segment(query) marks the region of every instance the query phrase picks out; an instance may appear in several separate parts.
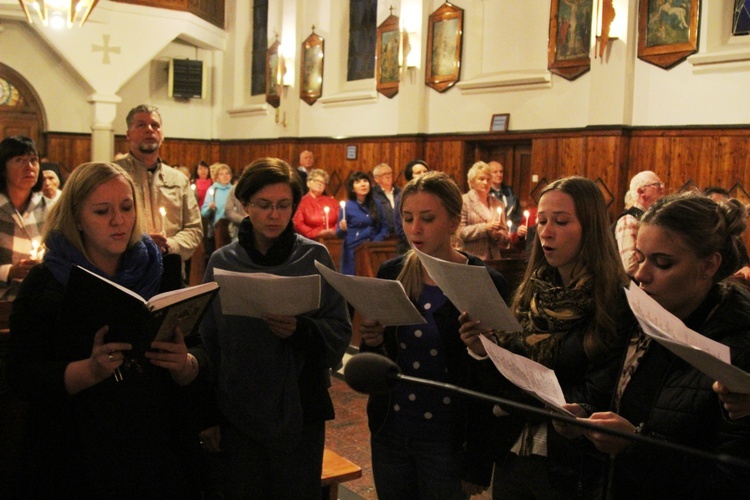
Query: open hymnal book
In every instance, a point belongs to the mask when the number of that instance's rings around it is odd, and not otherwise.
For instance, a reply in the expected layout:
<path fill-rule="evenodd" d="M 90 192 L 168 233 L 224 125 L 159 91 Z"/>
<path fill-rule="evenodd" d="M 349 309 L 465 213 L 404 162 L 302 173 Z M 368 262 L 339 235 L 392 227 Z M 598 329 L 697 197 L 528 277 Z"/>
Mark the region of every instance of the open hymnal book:
<path fill-rule="evenodd" d="M 105 342 L 127 342 L 133 345 L 132 356 L 140 356 L 147 350 L 151 342 L 172 340 L 176 326 L 187 336 L 197 331 L 200 320 L 214 297 L 218 289 L 217 283 L 211 282 L 195 286 L 162 293 L 146 300 L 136 293 L 106 278 L 78 266 L 73 266 L 67 283 L 60 314 L 61 324 L 78 324 L 84 333 L 92 335 L 103 326 L 107 325 L 109 330 L 105 337 Z"/>
<path fill-rule="evenodd" d="M 316 261 L 315 265 L 331 286 L 335 289 L 365 318 L 378 321 L 382 326 L 424 324 L 427 322 L 408 297 L 400 281 L 344 275 L 328 268 Z"/>
<path fill-rule="evenodd" d="M 678 318 L 664 308 L 635 284 L 631 282 L 630 287 L 625 289 L 628 302 L 644 333 L 699 370 L 713 379 L 722 382 L 731 392 L 750 393 L 750 374 L 732 365 L 729 347 L 706 337 L 690 329 Z"/>
<path fill-rule="evenodd" d="M 295 316 L 315 310 L 320 307 L 320 296 L 321 276 L 317 274 L 306 276 L 281 276 L 265 273 L 248 273 L 231 271 L 214 268 L 214 278 L 220 285 L 220 300 L 223 314 L 260 318 L 268 314 Z"/>
<path fill-rule="evenodd" d="M 518 387 L 545 404 L 554 411 L 571 416 L 573 415 L 562 407 L 566 402 L 560 385 L 554 371 L 526 357 L 513 353 L 497 345 L 480 334 L 479 337 L 490 359 L 503 376 Z"/>
<path fill-rule="evenodd" d="M 420 260 L 429 275 L 459 311 L 464 311 L 468 312 L 472 320 L 479 320 L 483 328 L 491 329 L 508 333 L 521 331 L 521 325 L 509 309 L 497 290 L 486 267 L 461 264 L 445 261 L 428 255 L 415 249 Z"/>

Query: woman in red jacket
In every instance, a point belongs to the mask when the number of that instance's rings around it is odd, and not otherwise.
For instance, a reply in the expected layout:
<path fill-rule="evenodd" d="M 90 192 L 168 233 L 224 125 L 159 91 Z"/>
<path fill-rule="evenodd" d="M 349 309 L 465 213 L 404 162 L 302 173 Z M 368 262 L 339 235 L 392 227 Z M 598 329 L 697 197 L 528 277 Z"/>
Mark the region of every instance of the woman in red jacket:
<path fill-rule="evenodd" d="M 307 184 L 309 191 L 302 198 L 293 219 L 294 228 L 296 232 L 310 239 L 317 239 L 334 236 L 337 222 L 337 217 L 339 208 L 338 203 L 333 197 L 324 194 L 330 177 L 323 169 L 314 169 L 308 175 Z"/>

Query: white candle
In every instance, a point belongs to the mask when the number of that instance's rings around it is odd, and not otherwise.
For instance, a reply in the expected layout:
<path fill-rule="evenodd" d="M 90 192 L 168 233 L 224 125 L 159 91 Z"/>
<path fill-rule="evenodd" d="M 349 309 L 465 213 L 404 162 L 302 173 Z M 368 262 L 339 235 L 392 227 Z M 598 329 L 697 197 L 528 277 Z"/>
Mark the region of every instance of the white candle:
<path fill-rule="evenodd" d="M 161 215 L 161 228 L 162 232 L 166 237 L 166 209 L 163 207 L 159 207 L 159 211 Z"/>
<path fill-rule="evenodd" d="M 528 228 L 528 221 L 530 213 L 528 210 L 525 210 L 523 213 L 525 220 L 525 224 Z"/>
<path fill-rule="evenodd" d="M 40 257 L 39 254 L 39 241 L 35 239 L 34 238 L 31 242 L 31 246 L 30 257 L 31 260 L 36 260 Z"/>
<path fill-rule="evenodd" d="M 211 200 L 215 202 L 215 190 L 212 188 L 211 187 L 208 191 L 208 195 L 213 199 Z"/>
<path fill-rule="evenodd" d="M 342 220 L 346 220 L 345 209 L 346 202 L 341 200 L 339 204 L 342 210 Z"/>
<path fill-rule="evenodd" d="M 330 209 L 328 206 L 324 206 L 324 210 L 325 214 L 324 216 L 325 220 L 325 229 L 328 230 L 329 228 L 329 223 L 328 216 Z"/>
<path fill-rule="evenodd" d="M 513 224 L 511 220 L 508 220 L 507 223 L 509 233 L 511 232 L 512 228 L 512 224 Z"/>

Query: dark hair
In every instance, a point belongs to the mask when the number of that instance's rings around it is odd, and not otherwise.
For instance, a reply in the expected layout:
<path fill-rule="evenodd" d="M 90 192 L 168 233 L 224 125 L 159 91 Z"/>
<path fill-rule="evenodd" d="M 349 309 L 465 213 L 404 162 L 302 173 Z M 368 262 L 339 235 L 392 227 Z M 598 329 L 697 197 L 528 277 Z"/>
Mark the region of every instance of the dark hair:
<path fill-rule="evenodd" d="M 254 194 L 269 185 L 278 184 L 287 184 L 291 187 L 293 199 L 294 207 L 292 215 L 294 214 L 302 196 L 302 187 L 299 175 L 287 162 L 277 158 L 268 157 L 258 159 L 245 167 L 235 188 L 235 196 L 242 204 L 247 203 Z"/>
<path fill-rule="evenodd" d="M 730 276 L 739 268 L 740 258 L 738 240 L 747 226 L 746 220 L 747 210 L 742 203 L 733 198 L 719 205 L 709 198 L 695 193 L 685 193 L 665 197 L 655 202 L 642 217 L 640 224 L 654 225 L 681 236 L 700 259 L 718 252 L 722 259 L 720 266 L 713 278 L 714 282 L 718 282 Z"/>
<path fill-rule="evenodd" d="M 406 166 L 404 170 L 404 175 L 407 181 L 411 181 L 413 177 L 413 166 L 420 164 L 426 167 L 429 172 L 429 167 L 427 163 L 423 160 L 416 159 L 418 160 L 413 160 L 409 162 Z"/>
<path fill-rule="evenodd" d="M 140 113 L 156 113 L 159 118 L 160 123 L 162 119 L 157 107 L 151 105 L 141 104 L 131 109 L 126 117 L 126 124 L 129 130 L 132 125 L 135 114 Z"/>
<path fill-rule="evenodd" d="M 730 193 L 726 189 L 716 186 L 711 186 L 706 188 L 703 192 L 704 197 L 705 196 L 709 196 L 712 194 L 718 194 L 728 198 L 730 197 Z"/>
<path fill-rule="evenodd" d="M 543 189 L 539 200 L 551 191 L 559 191 L 568 195 L 573 199 L 576 217 L 582 227 L 580 249 L 577 265 L 573 272 L 574 276 L 582 271 L 591 276 L 594 281 L 593 300 L 596 307 L 591 323 L 584 336 L 584 350 L 590 359 L 603 355 L 617 340 L 617 316 L 619 312 L 615 306 L 621 302 L 622 290 L 629 282 L 610 231 L 604 197 L 600 189 L 594 181 L 577 176 L 558 179 Z M 529 309 L 534 289 L 531 277 L 537 269 L 547 267 L 547 262 L 541 247 L 541 243 L 538 232 L 533 243 L 528 266 L 521 284 L 515 295 L 512 309 L 518 315 L 520 311 Z"/>
<path fill-rule="evenodd" d="M 9 160 L 15 157 L 29 154 L 38 156 L 38 150 L 33 140 L 26 136 L 8 136 L 0 142 L 0 192 L 7 193 L 7 164 Z M 43 185 L 44 180 L 40 169 L 36 183 L 32 188 L 32 192 L 37 192 L 41 190 Z"/>
<path fill-rule="evenodd" d="M 367 209 L 375 228 L 379 230 L 381 222 L 380 217 L 380 212 L 378 208 L 378 203 L 373 196 L 373 185 L 372 181 L 367 173 L 360 171 L 355 171 L 350 174 L 345 183 L 348 197 L 349 200 L 357 201 L 357 197 L 354 188 L 354 183 L 359 180 L 366 179 L 370 185 L 370 189 L 363 203 L 363 204 Z"/>
<path fill-rule="evenodd" d="M 200 161 L 194 165 L 193 170 L 190 177 L 190 180 L 193 181 L 197 180 L 199 178 L 198 173 L 198 169 L 202 166 L 209 170 L 209 174 L 208 177 L 210 180 L 210 168 L 208 164 L 204 161 L 202 160 Z"/>

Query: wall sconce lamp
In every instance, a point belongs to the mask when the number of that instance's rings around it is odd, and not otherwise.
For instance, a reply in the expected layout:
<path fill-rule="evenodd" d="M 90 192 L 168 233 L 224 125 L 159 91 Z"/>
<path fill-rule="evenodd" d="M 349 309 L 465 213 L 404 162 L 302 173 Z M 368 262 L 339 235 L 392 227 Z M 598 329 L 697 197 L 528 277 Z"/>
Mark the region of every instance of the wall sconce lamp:
<path fill-rule="evenodd" d="M 605 52 L 613 41 L 618 40 L 623 28 L 621 25 L 625 16 L 620 16 L 621 20 L 615 21 L 616 17 L 615 0 L 598 0 L 597 5 L 598 14 L 597 15 L 598 26 L 596 38 L 595 57 L 603 58 Z M 626 6 L 618 5 L 618 9 L 626 9 Z"/>
<path fill-rule="evenodd" d="M 21 6 L 29 23 L 33 25 L 33 22 L 30 10 L 34 10 L 44 26 L 50 26 L 55 29 L 61 29 L 64 27 L 71 28 L 76 20 L 79 20 L 79 26 L 83 26 L 95 6 L 99 0 L 18 0 Z"/>

